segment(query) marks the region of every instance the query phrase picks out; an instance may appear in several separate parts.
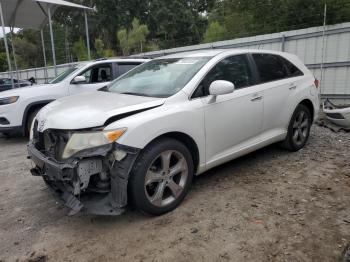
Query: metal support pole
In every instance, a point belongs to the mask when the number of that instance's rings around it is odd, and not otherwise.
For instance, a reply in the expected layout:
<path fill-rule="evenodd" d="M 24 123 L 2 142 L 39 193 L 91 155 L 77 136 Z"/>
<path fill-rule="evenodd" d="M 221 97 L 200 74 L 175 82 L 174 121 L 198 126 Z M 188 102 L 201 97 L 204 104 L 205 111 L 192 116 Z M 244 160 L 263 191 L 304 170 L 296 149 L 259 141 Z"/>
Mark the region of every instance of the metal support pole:
<path fill-rule="evenodd" d="M 282 35 L 281 42 L 281 51 L 284 52 L 285 50 L 285 43 L 286 39 L 285 35 Z"/>
<path fill-rule="evenodd" d="M 88 27 L 87 12 L 85 8 L 84 13 L 85 19 L 86 35 L 87 47 L 88 55 L 88 59 L 91 60 L 90 44 L 89 35 L 89 29 Z"/>
<path fill-rule="evenodd" d="M 2 28 L 4 41 L 6 52 L 8 64 L 8 67 L 10 72 L 11 78 L 12 88 L 14 88 L 14 84 L 12 68 L 11 63 L 9 51 L 8 46 L 6 34 L 5 29 L 5 27 L 3 15 L 2 4 L 1 0 L 0 1 L 0 12 Z"/>
<path fill-rule="evenodd" d="M 326 24 L 327 10 L 327 6 L 325 3 L 324 10 L 324 17 L 323 26 L 322 43 L 322 51 L 321 64 L 320 71 L 321 69 L 320 82 L 320 97 L 322 92 L 323 79 L 324 75 L 323 70 L 324 59 L 325 45 L 325 36 Z"/>
<path fill-rule="evenodd" d="M 44 73 L 45 83 L 47 83 L 48 76 L 47 75 L 47 67 L 46 52 L 44 40 L 44 36 L 42 28 L 41 31 L 41 36 L 42 46 L 43 52 L 44 64 L 45 70 L 44 68 Z"/>
<path fill-rule="evenodd" d="M 13 28 L 10 30 L 11 44 L 13 57 L 14 65 L 15 68 L 17 81 L 19 80 L 19 77 L 17 63 L 16 58 L 14 45 L 13 34 Z M 17 87 L 19 87 L 19 81 L 17 84 Z"/>
<path fill-rule="evenodd" d="M 49 5 L 48 10 L 49 21 L 50 33 L 51 41 L 52 51 L 53 63 L 55 72 L 55 76 L 57 76 L 57 72 L 56 59 L 55 50 L 53 34 L 52 25 L 51 11 L 51 7 Z"/>

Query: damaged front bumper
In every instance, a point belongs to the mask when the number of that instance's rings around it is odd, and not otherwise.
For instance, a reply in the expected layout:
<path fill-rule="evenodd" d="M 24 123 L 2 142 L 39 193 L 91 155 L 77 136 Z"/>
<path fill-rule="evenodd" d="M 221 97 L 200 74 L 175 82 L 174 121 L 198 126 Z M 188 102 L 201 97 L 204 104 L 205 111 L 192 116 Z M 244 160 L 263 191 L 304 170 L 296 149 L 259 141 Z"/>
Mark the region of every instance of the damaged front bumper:
<path fill-rule="evenodd" d="M 83 151 L 66 161 L 59 161 L 46 155 L 35 147 L 34 143 L 30 142 L 27 147 L 28 151 L 28 158 L 34 162 L 35 167 L 30 170 L 33 176 L 42 176 L 44 180 L 53 191 L 58 198 L 64 202 L 65 206 L 70 209 L 69 215 L 73 215 L 79 212 L 90 214 L 105 215 L 120 215 L 124 210 L 127 204 L 127 189 L 129 174 L 140 150 L 136 148 L 125 146 L 115 143 L 93 149 Z"/>

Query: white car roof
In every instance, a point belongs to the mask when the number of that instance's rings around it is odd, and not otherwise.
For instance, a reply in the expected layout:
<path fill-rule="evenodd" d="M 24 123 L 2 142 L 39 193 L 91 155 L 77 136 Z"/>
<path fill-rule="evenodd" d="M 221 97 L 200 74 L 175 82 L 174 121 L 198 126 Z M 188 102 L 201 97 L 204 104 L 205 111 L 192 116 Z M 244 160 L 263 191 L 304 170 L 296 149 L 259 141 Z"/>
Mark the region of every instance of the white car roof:
<path fill-rule="evenodd" d="M 149 61 L 149 59 L 142 59 L 124 58 L 114 58 L 110 59 L 103 59 L 79 63 L 79 66 L 84 66 L 88 65 L 89 66 L 97 64 L 113 62 L 127 62 L 125 63 L 132 62 L 138 62 L 143 63 Z"/>
<path fill-rule="evenodd" d="M 185 52 L 181 52 L 164 56 L 159 58 L 163 59 L 164 58 L 176 58 L 197 57 L 213 57 L 220 54 L 225 53 L 235 54 L 252 53 L 264 53 L 277 54 L 282 55 L 282 54 L 286 55 L 288 53 L 270 50 L 254 49 L 236 49 L 232 48 L 230 49 L 209 49 L 193 51 Z"/>

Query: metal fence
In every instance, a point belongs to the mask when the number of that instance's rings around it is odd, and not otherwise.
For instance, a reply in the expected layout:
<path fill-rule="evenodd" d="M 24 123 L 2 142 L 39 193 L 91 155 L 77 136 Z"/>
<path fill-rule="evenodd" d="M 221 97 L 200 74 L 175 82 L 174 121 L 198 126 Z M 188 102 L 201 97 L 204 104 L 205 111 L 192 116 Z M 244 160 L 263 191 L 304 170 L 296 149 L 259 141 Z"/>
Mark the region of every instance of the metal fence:
<path fill-rule="evenodd" d="M 13 76 L 16 78 L 25 80 L 30 78 L 33 77 L 36 79 L 37 84 L 42 84 L 46 83 L 54 78 L 55 78 L 55 70 L 54 66 L 49 66 L 46 68 L 44 67 L 27 69 L 23 70 L 22 70 L 17 71 L 19 72 L 13 71 Z M 69 68 L 79 63 L 68 63 L 66 64 L 57 65 L 57 73 L 60 74 Z M 1 72 L 0 74 L 0 78 L 10 78 L 11 76 L 10 72 Z"/>
<path fill-rule="evenodd" d="M 343 24 L 330 25 L 325 27 L 314 27 L 305 29 L 282 32 L 217 42 L 183 47 L 151 52 L 134 55 L 131 57 L 156 57 L 179 52 L 205 49 L 226 48 L 237 48 L 278 50 L 293 53 L 303 60 L 306 65 L 311 69 L 316 77 L 321 80 L 322 93 L 323 97 L 329 97 L 340 101 L 350 100 L 350 23 L 341 23 Z M 54 67 L 48 67 L 46 71 L 45 68 L 37 68 L 18 71 L 20 79 L 36 78 L 38 83 L 44 83 L 48 80 L 54 78 Z M 62 72 L 74 64 L 64 64 L 58 66 L 58 73 Z M 6 77 L 10 75 L 9 72 L 2 72 L 0 77 Z M 323 76 L 321 76 L 321 64 L 323 68 Z"/>
<path fill-rule="evenodd" d="M 230 40 L 184 47 L 170 49 L 145 53 L 136 55 L 133 57 L 144 56 L 152 57 L 152 58 L 174 53 L 188 51 L 207 49 L 224 48 L 266 49 L 271 50 L 283 51 L 295 54 L 305 63 L 318 79 L 322 81 L 321 86 L 322 96 L 335 99 L 339 99 L 340 103 L 350 100 L 350 23 L 341 23 L 343 24 L 330 25 L 325 27 L 314 27 L 305 29 L 289 31 Z M 323 69 L 323 75 L 321 75 L 321 64 Z"/>

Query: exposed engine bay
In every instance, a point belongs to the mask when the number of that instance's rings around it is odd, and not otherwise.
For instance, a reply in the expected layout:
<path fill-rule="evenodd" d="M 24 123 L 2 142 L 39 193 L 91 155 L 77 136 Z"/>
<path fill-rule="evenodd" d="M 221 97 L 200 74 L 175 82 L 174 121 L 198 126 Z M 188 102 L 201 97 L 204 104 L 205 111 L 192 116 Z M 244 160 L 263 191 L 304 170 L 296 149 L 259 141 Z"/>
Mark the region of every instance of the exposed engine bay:
<path fill-rule="evenodd" d="M 129 174 L 140 150 L 115 143 L 84 150 L 79 152 L 68 159 L 62 159 L 62 153 L 73 131 L 53 130 L 48 129 L 43 132 L 34 131 L 32 140 L 28 145 L 28 158 L 35 162 L 35 167 L 30 170 L 33 176 L 42 176 L 44 180 L 55 193 L 64 203 L 70 210 L 69 214 L 73 215 L 81 211 L 89 214 L 110 215 L 118 215 L 122 213 L 127 203 L 127 187 Z"/>

